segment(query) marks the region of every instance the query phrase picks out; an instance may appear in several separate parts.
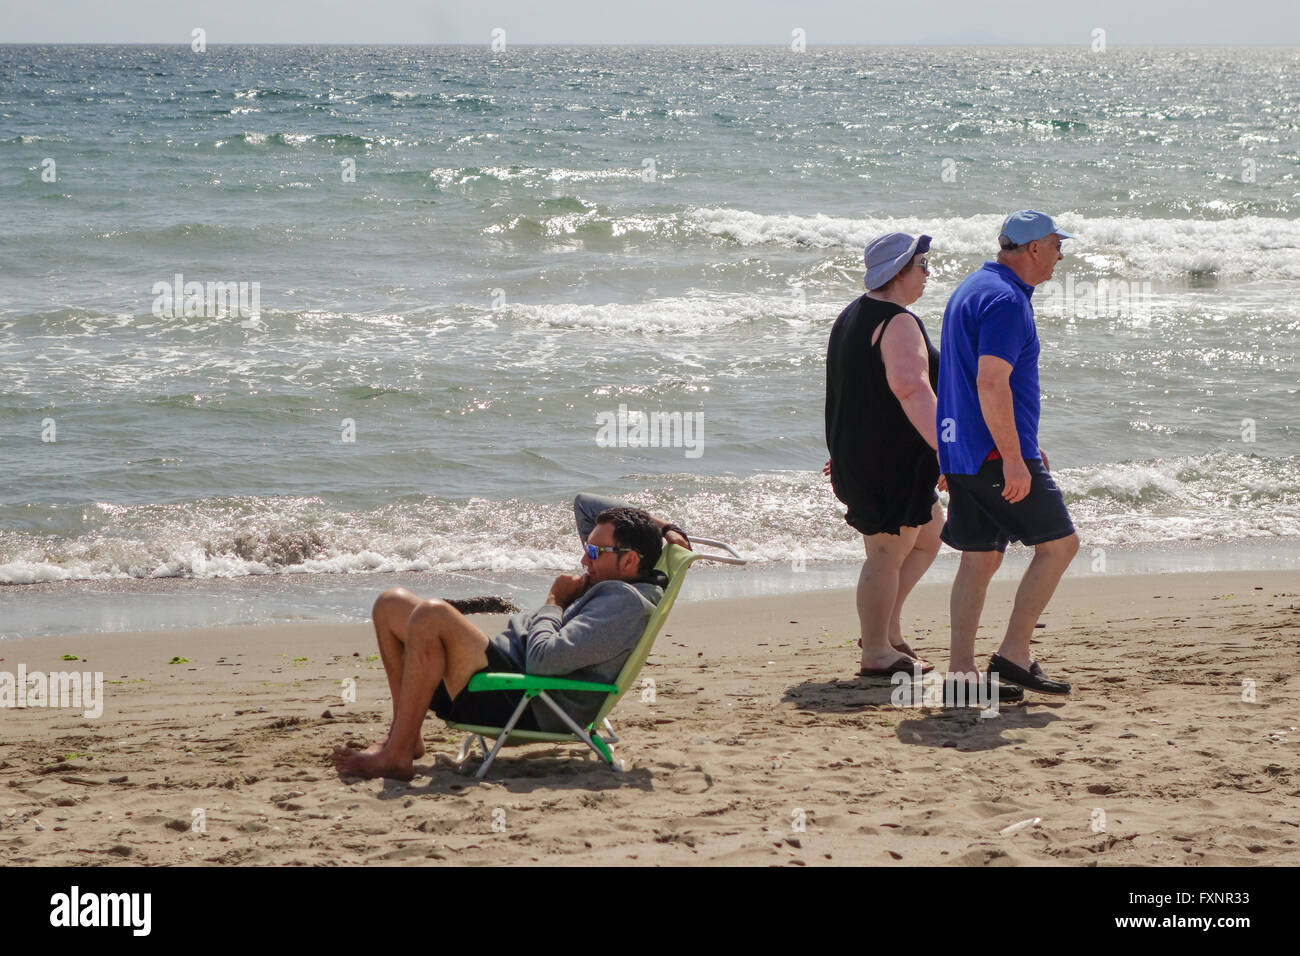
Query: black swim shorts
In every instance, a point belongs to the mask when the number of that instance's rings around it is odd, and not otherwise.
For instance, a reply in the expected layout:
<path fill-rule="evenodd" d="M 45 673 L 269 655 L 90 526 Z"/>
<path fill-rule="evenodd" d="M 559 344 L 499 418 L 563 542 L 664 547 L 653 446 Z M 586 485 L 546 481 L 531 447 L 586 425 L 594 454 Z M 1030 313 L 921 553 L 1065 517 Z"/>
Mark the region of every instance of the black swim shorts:
<path fill-rule="evenodd" d="M 1030 474 L 1032 487 L 1026 497 L 1013 504 L 1001 496 L 1004 486 L 1003 460 L 996 459 L 985 462 L 976 475 L 951 474 L 946 476 L 950 495 L 946 522 L 941 532 L 941 540 L 958 551 L 1005 551 L 1008 542 L 1019 541 L 1027 547 L 1066 537 L 1075 531 L 1060 490 L 1040 459 L 1025 459 Z"/>
<path fill-rule="evenodd" d="M 429 707 L 438 717 L 453 723 L 501 728 L 508 722 L 524 695 L 524 691 L 489 691 L 471 692 L 465 689 L 453 699 L 449 694 L 445 684 L 439 682 Z M 485 651 L 489 663 L 477 673 L 498 672 L 517 673 L 519 668 L 489 643 Z M 514 728 L 520 730 L 539 730 L 530 706 L 524 710 Z"/>

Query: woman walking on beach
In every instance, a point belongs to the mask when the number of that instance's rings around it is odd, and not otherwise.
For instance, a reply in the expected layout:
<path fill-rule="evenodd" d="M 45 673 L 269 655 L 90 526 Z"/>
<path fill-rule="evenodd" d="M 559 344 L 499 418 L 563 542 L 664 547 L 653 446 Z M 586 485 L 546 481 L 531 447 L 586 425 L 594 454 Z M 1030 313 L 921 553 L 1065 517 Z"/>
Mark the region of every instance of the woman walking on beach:
<path fill-rule="evenodd" d="M 906 308 L 923 294 L 929 272 L 925 256 L 932 237 L 891 233 L 873 239 L 865 249 L 866 292 L 844 310 L 832 327 L 827 354 L 826 436 L 831 458 L 826 467 L 836 495 L 847 507 L 845 521 L 863 535 L 866 554 L 857 589 L 861 652 L 859 676 L 887 676 L 899 671 L 910 674 L 917 663 L 925 673 L 934 667 L 917 657 L 902 638 L 900 616 L 904 601 L 938 554 L 943 515 L 935 489 L 939 479 L 935 410 L 939 357 L 920 319 Z"/>

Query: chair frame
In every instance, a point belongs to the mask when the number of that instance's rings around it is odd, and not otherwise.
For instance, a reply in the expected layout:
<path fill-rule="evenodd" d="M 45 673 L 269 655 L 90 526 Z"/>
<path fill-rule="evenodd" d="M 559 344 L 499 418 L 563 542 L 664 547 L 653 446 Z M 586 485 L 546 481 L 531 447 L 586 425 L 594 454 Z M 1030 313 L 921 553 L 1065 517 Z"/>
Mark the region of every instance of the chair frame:
<path fill-rule="evenodd" d="M 465 689 L 470 692 L 522 690 L 525 694 L 503 728 L 447 722 L 451 729 L 466 732 L 456 759 L 458 766 L 468 759 L 476 739 L 484 755 L 483 762 L 474 775 L 476 779 L 483 779 L 503 746 L 530 743 L 583 743 L 618 773 L 624 769 L 615 761 L 610 745 L 620 740 L 607 716 L 636 679 L 674 605 L 687 571 L 697 559 L 732 564 L 747 563 L 729 545 L 712 539 L 696 538 L 693 543 L 722 549 L 728 554 L 715 554 L 691 550 L 672 544 L 666 546 L 655 568 L 668 574 L 668 583 L 642 634 L 614 683 L 608 684 L 529 674 L 491 672 L 475 673 Z M 553 700 L 547 690 L 603 692 L 607 697 L 591 724 L 583 728 Z M 566 733 L 514 729 L 517 723 L 535 698 L 547 705 L 570 730 Z M 608 740 L 594 729 L 599 723 L 605 730 Z M 496 738 L 490 751 L 485 738 Z"/>

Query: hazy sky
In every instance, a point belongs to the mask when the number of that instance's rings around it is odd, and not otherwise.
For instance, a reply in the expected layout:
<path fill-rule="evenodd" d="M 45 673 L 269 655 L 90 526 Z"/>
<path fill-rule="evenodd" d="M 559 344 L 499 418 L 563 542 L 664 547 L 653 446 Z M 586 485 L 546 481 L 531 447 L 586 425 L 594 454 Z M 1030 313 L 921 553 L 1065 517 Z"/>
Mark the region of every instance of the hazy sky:
<path fill-rule="evenodd" d="M 69 0 L 0 0 L 0 42 L 188 43 L 194 27 L 204 28 L 209 43 L 489 43 L 494 28 L 504 29 L 507 43 L 790 44 L 793 29 L 804 29 L 807 44 L 1089 44 L 1094 27 L 1105 29 L 1107 44 L 1300 44 L 1300 5 L 1294 0 L 1242 0 L 1229 4 L 1181 0 L 929 0 L 890 3 L 843 0 L 434 0 Z"/>

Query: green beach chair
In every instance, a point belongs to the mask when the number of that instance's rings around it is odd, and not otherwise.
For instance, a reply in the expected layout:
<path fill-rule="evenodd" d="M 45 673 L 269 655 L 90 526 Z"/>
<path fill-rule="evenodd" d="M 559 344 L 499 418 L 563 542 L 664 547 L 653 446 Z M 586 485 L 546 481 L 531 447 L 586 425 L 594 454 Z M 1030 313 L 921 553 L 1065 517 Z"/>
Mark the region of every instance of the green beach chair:
<path fill-rule="evenodd" d="M 504 728 L 448 723 L 451 729 L 467 733 L 456 759 L 459 765 L 471 754 L 473 742 L 476 738 L 485 758 L 475 775 L 478 780 L 484 777 L 502 746 L 532 743 L 584 743 L 617 772 L 623 771 L 614 760 L 609 744 L 619 741 L 607 716 L 628 689 L 633 686 L 658 634 L 672 609 L 690 565 L 697 560 L 709 560 L 732 564 L 746 563 L 729 545 L 711 539 L 697 538 L 691 540 L 694 546 L 704 545 L 724 549 L 729 555 L 702 553 L 671 544 L 666 546 L 656 568 L 668 577 L 664 592 L 632 652 L 612 684 L 593 683 L 564 678 L 512 673 L 490 672 L 476 674 L 469 681 L 466 691 L 523 690 L 524 696 Z M 594 720 L 583 729 L 547 694 L 548 690 L 604 692 L 607 696 Z M 563 733 L 513 729 L 532 698 L 540 698 L 569 728 L 571 732 Z M 603 738 L 594 728 L 602 724 L 608 739 Z M 495 738 L 495 743 L 489 752 L 485 738 Z"/>

